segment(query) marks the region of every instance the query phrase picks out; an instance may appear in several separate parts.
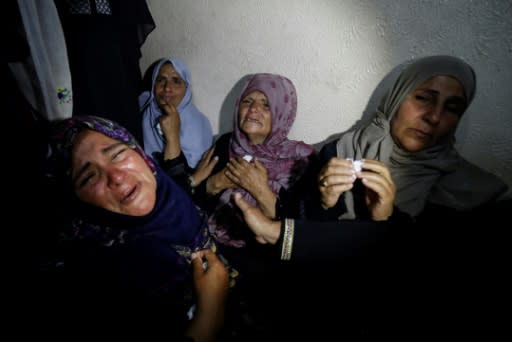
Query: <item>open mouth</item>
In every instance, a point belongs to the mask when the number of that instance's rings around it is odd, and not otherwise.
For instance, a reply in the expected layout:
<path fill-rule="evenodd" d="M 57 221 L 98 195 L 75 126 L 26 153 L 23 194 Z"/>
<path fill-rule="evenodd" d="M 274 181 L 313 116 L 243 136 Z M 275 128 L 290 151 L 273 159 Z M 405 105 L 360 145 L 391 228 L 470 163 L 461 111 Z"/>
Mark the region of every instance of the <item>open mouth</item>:
<path fill-rule="evenodd" d="M 140 190 L 140 186 L 137 184 L 129 191 L 122 197 L 121 202 L 123 204 L 127 204 L 133 201 L 137 196 Z"/>

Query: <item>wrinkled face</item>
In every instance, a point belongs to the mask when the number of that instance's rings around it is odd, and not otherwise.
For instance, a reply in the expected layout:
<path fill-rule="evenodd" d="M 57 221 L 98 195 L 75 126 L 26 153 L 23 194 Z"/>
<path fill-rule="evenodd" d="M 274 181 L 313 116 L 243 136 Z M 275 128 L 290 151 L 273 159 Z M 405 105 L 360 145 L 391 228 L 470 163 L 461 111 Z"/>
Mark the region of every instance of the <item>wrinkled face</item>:
<path fill-rule="evenodd" d="M 155 82 L 154 91 L 156 99 L 159 104 L 163 102 L 171 104 L 175 107 L 179 105 L 183 98 L 186 92 L 186 83 L 181 77 L 175 69 L 170 63 L 164 63 L 160 69 L 159 73 L 156 78 Z"/>
<path fill-rule="evenodd" d="M 254 145 L 263 143 L 264 141 L 271 131 L 272 127 L 272 115 L 268 101 L 268 100 L 265 94 L 259 91 L 255 91 L 250 93 L 241 100 L 239 107 L 239 124 L 240 130 L 246 134 L 251 144 Z"/>
<path fill-rule="evenodd" d="M 110 138 L 98 132 L 90 130 L 83 130 L 75 139 L 72 151 L 72 161 L 71 174 L 73 187 L 78 198 L 84 202 L 117 213 L 134 216 L 142 216 L 147 214 L 155 207 L 156 197 L 156 179 L 151 170 L 142 157 L 137 152 L 121 142 Z"/>
<path fill-rule="evenodd" d="M 451 77 L 445 76 L 436 76 L 428 80 L 407 96 L 403 101 L 398 111 L 393 118 L 391 124 L 391 134 L 396 144 L 410 152 L 417 152 L 444 142 L 453 136 L 459 121 L 460 117 L 466 109 L 466 102 L 463 87 L 459 81 Z"/>

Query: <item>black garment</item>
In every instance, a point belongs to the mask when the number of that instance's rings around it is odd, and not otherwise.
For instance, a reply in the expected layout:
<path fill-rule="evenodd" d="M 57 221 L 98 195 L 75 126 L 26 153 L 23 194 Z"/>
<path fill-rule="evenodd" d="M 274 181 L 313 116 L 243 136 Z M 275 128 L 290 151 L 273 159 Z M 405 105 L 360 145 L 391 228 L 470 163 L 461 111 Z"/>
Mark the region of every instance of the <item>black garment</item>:
<path fill-rule="evenodd" d="M 140 48 L 147 36 L 155 27 L 154 21 L 144 0 L 123 1 L 119 0 L 98 1 L 90 0 L 73 1 L 55 0 L 65 36 L 73 87 L 73 115 L 96 115 L 106 117 L 119 123 L 128 129 L 138 141 L 142 143 L 142 118 L 139 110 L 138 101 L 142 77 L 139 65 L 141 55 Z"/>
<path fill-rule="evenodd" d="M 378 234 L 381 238 L 373 246 L 378 247 L 378 258 L 359 258 L 357 263 L 348 264 L 350 272 L 345 271 L 347 263 L 342 263 L 343 268 L 337 267 L 344 275 L 354 276 L 354 270 L 361 269 L 361 260 L 369 261 L 379 267 L 368 274 L 375 280 L 370 288 L 356 283 L 359 291 L 348 285 L 353 293 L 364 293 L 353 304 L 361 319 L 354 321 L 354 327 L 361 327 L 356 339 L 369 340 L 380 340 L 385 337 L 412 340 L 442 336 L 458 339 L 465 338 L 500 336 L 507 326 L 496 307 L 508 294 L 510 282 L 502 271 L 508 267 L 504 260 L 510 260 L 509 235 L 501 226 L 489 222 L 507 222 L 512 208 L 512 200 L 490 203 L 469 211 L 459 211 L 427 202 L 423 212 L 410 221 L 395 208 L 387 233 L 375 227 L 358 232 L 336 231 L 334 223 L 313 224 L 309 222 L 297 222 L 293 258 L 307 261 L 315 256 L 323 260 L 333 257 L 342 257 L 345 249 L 356 255 L 366 250 L 365 233 L 372 241 Z M 325 145 L 319 154 L 322 164 L 337 155 L 335 141 Z M 354 195 L 358 217 L 365 217 L 365 209 L 361 207 L 363 191 L 355 186 Z M 339 202 L 337 207 L 323 212 L 332 220 L 343 212 L 343 207 Z M 346 292 L 331 301 L 342 305 Z M 383 260 L 381 251 L 384 246 L 391 252 Z M 361 298 L 366 304 L 366 312 L 359 310 Z M 385 236 L 392 237 L 391 244 L 383 244 Z M 321 209 L 316 208 L 310 212 L 321 216 Z M 344 221 L 337 221 L 340 229 Z M 318 322 L 319 326 L 327 322 L 323 321 Z M 358 250 L 357 245 L 365 248 Z M 356 226 L 362 222 L 353 222 Z"/>

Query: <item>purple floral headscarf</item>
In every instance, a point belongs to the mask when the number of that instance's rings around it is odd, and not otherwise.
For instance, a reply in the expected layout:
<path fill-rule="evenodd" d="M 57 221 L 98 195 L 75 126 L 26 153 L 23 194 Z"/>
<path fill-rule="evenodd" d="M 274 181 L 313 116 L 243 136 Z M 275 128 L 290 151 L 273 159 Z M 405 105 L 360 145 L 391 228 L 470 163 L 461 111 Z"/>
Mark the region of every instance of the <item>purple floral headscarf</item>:
<path fill-rule="evenodd" d="M 281 188 L 288 189 L 306 170 L 309 156 L 315 152 L 313 147 L 303 142 L 288 139 L 288 135 L 295 120 L 297 111 L 297 94 L 293 83 L 287 78 L 280 75 L 267 73 L 260 73 L 252 76 L 242 90 L 236 102 L 233 121 L 233 133 L 230 144 L 229 158 L 240 157 L 251 155 L 266 167 L 268 174 L 269 185 L 274 193 L 278 194 Z M 239 128 L 239 107 L 242 100 L 252 91 L 260 91 L 266 95 L 272 116 L 272 126 L 271 131 L 262 144 L 251 145 L 247 136 Z M 213 214 L 209 221 L 210 228 L 219 242 L 243 247 L 244 243 L 231 240 L 227 231 L 231 227 L 223 227 L 217 223 L 216 214 Z M 242 193 L 243 198 L 253 205 L 257 202 L 247 191 L 240 189 L 227 189 L 220 197 L 220 207 L 227 205 L 232 206 L 231 199 L 233 191 Z"/>
<path fill-rule="evenodd" d="M 60 122 L 58 127 L 53 133 L 52 137 L 51 154 L 54 159 L 59 159 L 59 162 L 65 164 L 68 172 L 71 164 L 71 148 L 76 135 L 84 129 L 90 129 L 101 133 L 113 139 L 123 142 L 140 154 L 153 172 L 155 173 L 155 165 L 151 159 L 147 156 L 143 149 L 132 135 L 125 128 L 113 121 L 101 117 L 93 116 L 76 116 Z"/>

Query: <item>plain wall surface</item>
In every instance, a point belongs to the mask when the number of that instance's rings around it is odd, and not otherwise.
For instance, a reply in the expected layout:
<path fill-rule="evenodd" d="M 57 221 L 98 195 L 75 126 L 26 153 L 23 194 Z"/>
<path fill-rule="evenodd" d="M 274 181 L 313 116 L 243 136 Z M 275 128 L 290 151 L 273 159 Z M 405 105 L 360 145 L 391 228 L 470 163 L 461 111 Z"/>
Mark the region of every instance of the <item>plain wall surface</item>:
<path fill-rule="evenodd" d="M 156 25 L 142 48 L 141 68 L 143 72 L 155 60 L 164 56 L 175 56 L 184 60 L 191 72 L 194 104 L 209 117 L 215 134 L 232 130 L 234 101 L 240 89 L 242 77 L 259 72 L 278 73 L 290 78 L 297 88 L 298 98 L 298 115 L 289 137 L 312 144 L 318 144 L 335 134 L 347 130 L 359 120 L 373 112 L 383 91 L 397 71 L 396 67 L 416 57 L 438 54 L 449 54 L 462 58 L 474 67 L 477 77 L 477 92 L 474 101 L 462 118 L 457 134 L 457 145 L 461 154 L 474 163 L 500 176 L 512 187 L 512 1 L 433 0 L 429 1 L 392 0 L 211 0 L 147 0 Z"/>

